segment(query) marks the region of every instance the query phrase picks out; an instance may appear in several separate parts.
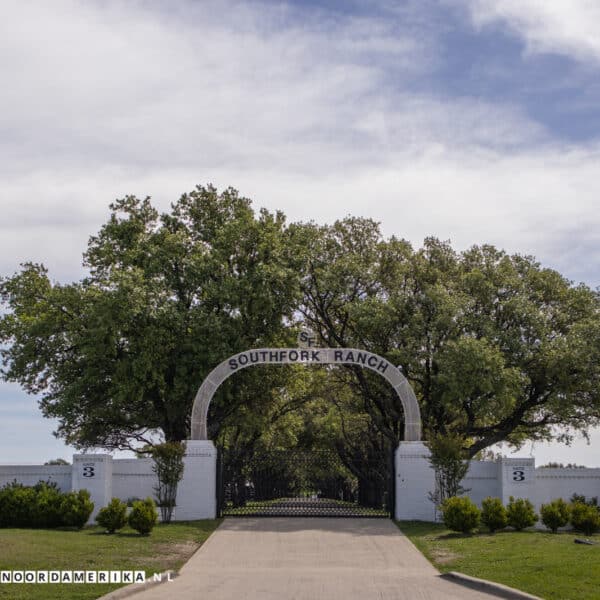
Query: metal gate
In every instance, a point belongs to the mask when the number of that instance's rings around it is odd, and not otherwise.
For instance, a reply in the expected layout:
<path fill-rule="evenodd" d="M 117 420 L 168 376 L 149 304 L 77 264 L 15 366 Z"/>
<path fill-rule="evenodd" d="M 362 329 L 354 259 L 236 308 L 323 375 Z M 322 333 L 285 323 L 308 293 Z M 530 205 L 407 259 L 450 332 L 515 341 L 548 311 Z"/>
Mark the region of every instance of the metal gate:
<path fill-rule="evenodd" d="M 391 451 L 358 463 L 344 464 L 336 451 L 289 452 L 281 451 L 263 452 L 249 458 L 220 448 L 217 472 L 218 512 L 220 516 L 265 516 L 362 517 L 392 517 L 394 509 L 394 455 Z"/>

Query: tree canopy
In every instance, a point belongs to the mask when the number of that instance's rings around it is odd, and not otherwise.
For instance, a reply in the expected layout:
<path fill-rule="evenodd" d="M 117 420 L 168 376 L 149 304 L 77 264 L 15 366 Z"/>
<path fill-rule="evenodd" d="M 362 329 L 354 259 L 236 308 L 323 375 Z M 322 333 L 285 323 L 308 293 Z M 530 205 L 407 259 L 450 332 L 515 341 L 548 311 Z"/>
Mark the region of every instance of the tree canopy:
<path fill-rule="evenodd" d="M 126 448 L 146 444 L 157 431 L 167 441 L 187 440 L 193 395 L 211 368 L 232 354 L 257 346 L 289 346 L 301 325 L 311 326 L 323 345 L 365 348 L 400 366 L 419 397 L 425 436 L 450 433 L 460 436 L 470 457 L 502 440 L 518 446 L 526 440 L 569 436 L 600 423 L 600 295 L 583 284 L 577 285 L 528 256 L 510 255 L 490 245 L 478 245 L 458 253 L 449 243 L 429 237 L 418 250 L 405 240 L 383 237 L 375 221 L 351 216 L 330 225 L 287 223 L 283 214 L 253 210 L 250 201 L 231 189 L 220 192 L 209 186 L 198 188 L 173 203 L 169 212 L 160 214 L 149 200 L 129 196 L 112 204 L 110 218 L 90 240 L 83 260 L 88 274 L 76 283 L 53 282 L 43 264 L 24 264 L 20 272 L 0 280 L 0 292 L 6 311 L 0 322 L 4 379 L 20 383 L 29 393 L 39 394 L 43 415 L 60 420 L 56 434 L 77 447 Z M 209 436 L 244 454 L 264 448 L 335 447 L 350 471 L 362 458 L 398 443 L 404 430 L 402 408 L 396 394 L 380 377 L 359 368 L 257 367 L 231 377 L 218 392 L 209 413 Z"/>

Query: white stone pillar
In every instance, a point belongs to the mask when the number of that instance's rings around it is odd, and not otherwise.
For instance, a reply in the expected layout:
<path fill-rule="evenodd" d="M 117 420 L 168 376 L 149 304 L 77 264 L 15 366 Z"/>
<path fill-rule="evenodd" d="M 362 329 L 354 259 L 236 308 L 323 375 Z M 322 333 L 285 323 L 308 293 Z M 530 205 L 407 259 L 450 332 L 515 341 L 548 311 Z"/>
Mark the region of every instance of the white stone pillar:
<path fill-rule="evenodd" d="M 423 442 L 407 441 L 399 443 L 396 453 L 396 499 L 395 518 L 399 520 L 412 520 L 435 521 L 435 506 L 428 496 L 429 492 L 433 492 L 435 488 L 435 474 L 429 462 L 430 452 Z"/>
<path fill-rule="evenodd" d="M 94 509 L 88 522 L 93 522 L 99 510 L 107 505 L 111 499 L 112 491 L 112 456 L 108 454 L 78 454 L 73 456 L 72 477 L 72 491 L 78 491 L 82 489 L 86 489 L 90 492 L 91 500 L 94 504 Z"/>
<path fill-rule="evenodd" d="M 173 520 L 185 520 L 208 519 L 216 518 L 217 502 L 216 503 L 217 450 L 212 441 L 208 440 L 187 440 L 186 445 L 186 453 L 184 459 L 184 472 L 183 477 L 178 486 L 176 505 L 173 515 Z"/>
<path fill-rule="evenodd" d="M 535 484 L 535 458 L 503 458 L 498 459 L 498 478 L 500 482 L 501 498 L 503 503 L 508 504 L 510 495 L 516 498 L 527 498 L 533 501 L 535 496 L 534 494 Z"/>

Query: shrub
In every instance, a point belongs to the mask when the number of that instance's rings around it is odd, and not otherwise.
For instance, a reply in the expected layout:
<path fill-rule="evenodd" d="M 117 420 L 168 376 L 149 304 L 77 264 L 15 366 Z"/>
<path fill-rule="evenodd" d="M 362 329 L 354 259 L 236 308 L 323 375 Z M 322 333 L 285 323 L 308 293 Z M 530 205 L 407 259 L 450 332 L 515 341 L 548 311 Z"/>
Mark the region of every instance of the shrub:
<path fill-rule="evenodd" d="M 87 523 L 94 508 L 94 504 L 90 499 L 90 494 L 87 490 L 83 489 L 76 492 L 71 492 L 67 493 L 62 496 L 61 505 L 62 524 L 80 529 Z"/>
<path fill-rule="evenodd" d="M 580 502 L 576 502 L 571 505 L 571 517 L 570 521 L 573 528 L 587 535 L 592 535 L 600 530 L 600 514 L 595 506 L 586 504 Z"/>
<path fill-rule="evenodd" d="M 482 502 L 481 522 L 487 527 L 492 534 L 497 530 L 505 528 L 508 524 L 507 513 L 502 501 L 498 498 L 487 497 Z"/>
<path fill-rule="evenodd" d="M 34 493 L 32 497 L 32 502 L 29 508 L 29 523 L 22 525 L 25 526 L 47 528 L 60 527 L 63 523 L 61 508 L 62 494 L 58 488 L 56 482 L 45 482 L 39 481 L 32 489 Z"/>
<path fill-rule="evenodd" d="M 520 498 L 516 499 L 512 495 L 509 499 L 509 503 L 507 506 L 507 512 L 508 524 L 516 530 L 519 531 L 532 526 L 537 522 L 538 518 L 532 503 L 527 499 Z"/>
<path fill-rule="evenodd" d="M 541 519 L 542 523 L 554 533 L 557 533 L 558 528 L 563 527 L 568 524 L 570 517 L 570 507 L 564 500 L 559 498 L 551 501 L 549 504 L 542 504 L 540 511 Z"/>
<path fill-rule="evenodd" d="M 142 501 L 137 501 L 133 503 L 133 507 L 129 515 L 128 522 L 131 527 L 143 535 L 149 534 L 158 521 L 158 514 L 156 510 L 156 506 L 152 498 L 147 498 Z"/>
<path fill-rule="evenodd" d="M 480 519 L 480 512 L 476 505 L 467 497 L 452 497 L 445 500 L 441 505 L 444 523 L 450 530 L 466 533 L 473 531 L 478 526 Z"/>
<path fill-rule="evenodd" d="M 107 532 L 111 534 L 124 527 L 127 522 L 127 504 L 116 498 L 112 498 L 109 504 L 98 512 L 96 517 L 96 521 L 99 525 L 107 530 Z"/>
<path fill-rule="evenodd" d="M 33 487 L 26 487 L 19 483 L 15 481 L 5 485 L 0 492 L 0 525 L 3 527 L 32 527 L 32 515 L 34 511 L 36 493 Z"/>
<path fill-rule="evenodd" d="M 600 507 L 598 501 L 598 497 L 591 497 L 588 499 L 583 495 L 578 494 L 574 493 L 571 497 L 570 500 L 572 504 L 579 503 L 595 507 L 600 511 Z"/>
<path fill-rule="evenodd" d="M 80 528 L 84 526 L 93 510 L 93 504 L 90 500 L 89 492 L 82 490 L 78 492 L 62 493 L 55 482 L 47 482 L 41 481 L 33 486 L 25 486 L 14 481 L 0 489 L 0 527 L 44 527 L 51 528 L 63 526 L 74 526 Z"/>
<path fill-rule="evenodd" d="M 184 458 L 186 449 L 185 444 L 178 442 L 166 442 L 152 448 L 151 453 L 154 462 L 153 469 L 157 476 L 158 481 L 158 485 L 155 489 L 158 503 L 161 513 L 162 521 L 168 524 L 171 520 L 173 510 L 176 504 L 176 498 L 178 485 L 183 476 L 184 468 Z"/>

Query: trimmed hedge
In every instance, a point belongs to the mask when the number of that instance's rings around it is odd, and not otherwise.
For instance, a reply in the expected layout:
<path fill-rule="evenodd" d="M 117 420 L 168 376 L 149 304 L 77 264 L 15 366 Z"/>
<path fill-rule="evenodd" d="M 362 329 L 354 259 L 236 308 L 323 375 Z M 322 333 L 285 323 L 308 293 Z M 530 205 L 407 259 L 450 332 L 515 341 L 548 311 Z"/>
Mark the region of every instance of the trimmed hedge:
<path fill-rule="evenodd" d="M 86 524 L 94 508 L 87 490 L 63 493 L 58 488 L 55 482 L 40 481 L 33 486 L 25 486 L 15 481 L 0 488 L 0 527 L 51 528 L 68 526 L 80 529 Z"/>
<path fill-rule="evenodd" d="M 149 534 L 158 521 L 158 514 L 156 510 L 156 503 L 149 497 L 142 501 L 137 501 L 133 502 L 133 507 L 129 515 L 128 520 L 129 526 L 143 535 Z"/>
<path fill-rule="evenodd" d="M 451 530 L 465 533 L 469 533 L 478 527 L 481 515 L 480 511 L 474 503 L 467 497 L 452 497 L 445 500 L 442 504 L 443 522 Z"/>

